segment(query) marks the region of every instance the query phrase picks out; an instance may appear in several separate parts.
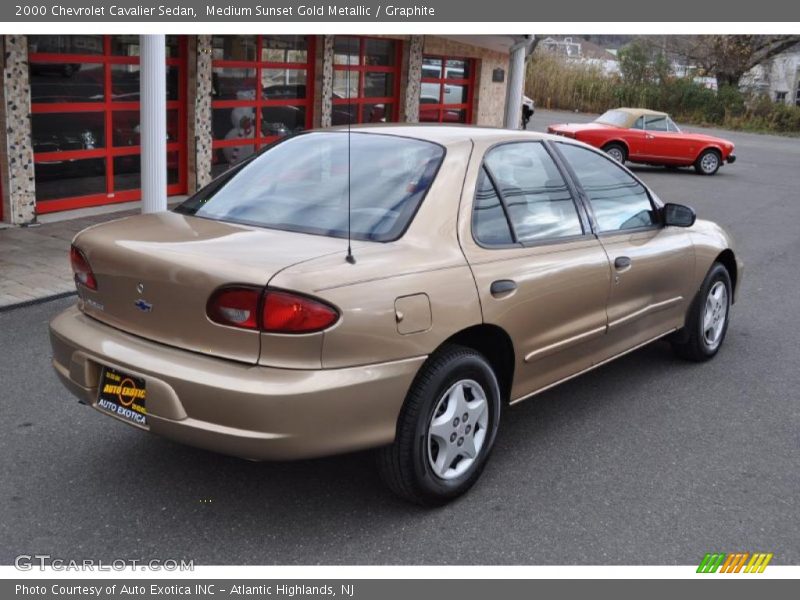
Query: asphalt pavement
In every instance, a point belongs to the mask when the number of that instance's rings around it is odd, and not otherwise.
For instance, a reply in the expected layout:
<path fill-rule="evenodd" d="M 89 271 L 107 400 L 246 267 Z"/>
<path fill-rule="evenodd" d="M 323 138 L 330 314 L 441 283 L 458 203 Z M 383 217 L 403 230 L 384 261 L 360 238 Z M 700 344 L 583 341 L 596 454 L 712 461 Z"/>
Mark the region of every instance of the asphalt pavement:
<path fill-rule="evenodd" d="M 800 139 L 729 132 L 716 132 L 736 142 L 738 161 L 711 177 L 647 167 L 635 169 L 663 200 L 691 204 L 702 218 L 716 219 L 732 233 L 747 267 L 726 342 L 713 362 L 697 365 L 676 360 L 665 342 L 656 343 L 506 411 L 493 456 L 480 482 L 467 496 L 441 509 L 428 510 L 404 504 L 381 486 L 370 453 L 291 463 L 253 463 L 205 452 L 145 434 L 78 404 L 64 389 L 51 371 L 47 321 L 74 300 L 66 299 L 0 313 L 0 504 L 0 564 L 10 564 L 18 554 L 44 553 L 67 559 L 192 559 L 201 564 L 697 564 L 706 552 L 773 552 L 773 564 L 800 564 L 800 237 Z M 586 117 L 537 110 L 532 128 Z"/>

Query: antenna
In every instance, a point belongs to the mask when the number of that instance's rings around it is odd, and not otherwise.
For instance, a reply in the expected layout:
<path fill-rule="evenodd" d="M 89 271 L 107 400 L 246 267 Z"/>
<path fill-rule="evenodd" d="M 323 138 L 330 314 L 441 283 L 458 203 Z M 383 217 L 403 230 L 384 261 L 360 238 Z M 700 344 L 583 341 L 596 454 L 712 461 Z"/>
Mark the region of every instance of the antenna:
<path fill-rule="evenodd" d="M 351 135 L 352 107 L 351 84 L 350 80 L 352 70 L 348 67 L 347 72 L 348 122 L 347 137 L 347 236 L 347 250 L 346 261 L 350 264 L 355 264 L 356 260 L 352 253 L 351 242 Z M 350 59 L 348 54 L 348 64 Z"/>

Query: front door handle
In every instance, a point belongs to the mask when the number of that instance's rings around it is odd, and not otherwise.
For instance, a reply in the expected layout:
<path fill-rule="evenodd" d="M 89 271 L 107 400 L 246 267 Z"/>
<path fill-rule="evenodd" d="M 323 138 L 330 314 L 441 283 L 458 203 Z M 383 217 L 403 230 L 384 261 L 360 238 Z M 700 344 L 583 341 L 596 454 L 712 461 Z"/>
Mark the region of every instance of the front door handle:
<path fill-rule="evenodd" d="M 517 284 L 512 280 L 504 279 L 502 280 L 498 280 L 493 282 L 490 287 L 490 293 L 496 297 L 505 295 L 510 293 L 517 289 Z"/>
<path fill-rule="evenodd" d="M 623 270 L 627 269 L 631 266 L 632 262 L 630 258 L 626 256 L 620 256 L 615 259 L 614 265 L 617 270 Z"/>

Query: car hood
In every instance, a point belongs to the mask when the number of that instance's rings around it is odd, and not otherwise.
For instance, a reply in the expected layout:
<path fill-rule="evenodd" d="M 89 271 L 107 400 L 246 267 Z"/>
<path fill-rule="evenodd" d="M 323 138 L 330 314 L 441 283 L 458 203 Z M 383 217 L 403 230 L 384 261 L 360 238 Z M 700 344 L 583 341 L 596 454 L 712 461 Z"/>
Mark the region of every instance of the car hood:
<path fill-rule="evenodd" d="M 684 139 L 690 141 L 694 141 L 705 144 L 709 143 L 721 146 L 734 146 L 733 142 L 728 140 L 707 134 L 687 132 L 688 131 L 682 131 L 679 135 Z"/>

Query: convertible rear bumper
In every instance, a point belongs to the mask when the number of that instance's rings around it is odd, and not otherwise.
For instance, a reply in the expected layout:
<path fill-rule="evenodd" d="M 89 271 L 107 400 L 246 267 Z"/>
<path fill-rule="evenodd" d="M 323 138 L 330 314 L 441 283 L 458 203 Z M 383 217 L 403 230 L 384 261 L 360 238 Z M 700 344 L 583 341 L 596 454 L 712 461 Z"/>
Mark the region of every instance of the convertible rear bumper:
<path fill-rule="evenodd" d="M 245 364 L 178 349 L 131 335 L 94 320 L 73 307 L 56 316 L 50 325 L 54 369 L 65 386 L 84 403 L 114 418 L 119 418 L 98 407 L 98 388 L 102 367 L 110 367 L 144 380 L 146 387 L 146 426 L 132 425 L 180 442 L 222 453 L 257 460 L 281 460 L 317 457 L 389 444 L 394 440 L 397 419 L 408 389 L 425 357 L 336 369 L 284 369 Z"/>
<path fill-rule="evenodd" d="M 736 155 L 732 154 L 730 154 L 727 159 L 727 163 L 730 164 L 732 164 L 737 161 L 735 160 L 737 159 Z"/>

